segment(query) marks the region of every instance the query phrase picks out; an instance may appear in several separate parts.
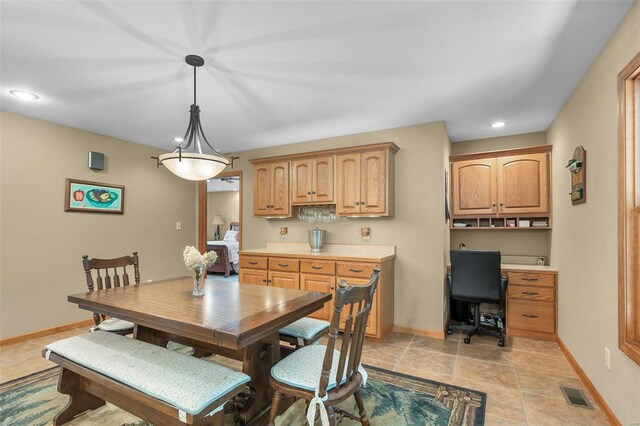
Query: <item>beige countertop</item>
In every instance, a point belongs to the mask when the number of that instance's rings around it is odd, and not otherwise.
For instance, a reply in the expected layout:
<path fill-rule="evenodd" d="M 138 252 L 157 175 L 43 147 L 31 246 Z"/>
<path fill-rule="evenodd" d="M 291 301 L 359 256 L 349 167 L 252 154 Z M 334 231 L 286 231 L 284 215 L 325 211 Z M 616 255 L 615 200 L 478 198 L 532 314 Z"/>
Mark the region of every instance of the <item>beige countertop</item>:
<path fill-rule="evenodd" d="M 508 264 L 504 263 L 500 265 L 503 271 L 520 272 L 541 272 L 557 274 L 558 270 L 550 266 L 542 265 L 515 264 Z M 452 267 L 448 263 L 448 268 Z"/>
<path fill-rule="evenodd" d="M 266 248 L 241 250 L 239 254 L 267 256 L 273 255 L 310 258 L 329 259 L 383 261 L 395 258 L 395 246 L 356 245 L 338 244 L 325 244 L 321 253 L 312 253 L 308 244 L 304 243 L 267 243 Z"/>

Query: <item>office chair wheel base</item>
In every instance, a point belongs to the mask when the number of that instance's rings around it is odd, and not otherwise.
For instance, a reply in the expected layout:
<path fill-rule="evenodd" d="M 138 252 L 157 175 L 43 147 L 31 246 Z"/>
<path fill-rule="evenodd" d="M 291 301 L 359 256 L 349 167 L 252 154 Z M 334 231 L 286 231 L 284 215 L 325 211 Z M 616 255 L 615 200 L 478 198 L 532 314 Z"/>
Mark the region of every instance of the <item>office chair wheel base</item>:
<path fill-rule="evenodd" d="M 498 341 L 498 346 L 503 347 L 505 346 L 505 342 L 503 338 Z"/>
<path fill-rule="evenodd" d="M 451 335 L 453 331 L 451 331 L 453 330 L 449 328 L 446 330 L 446 334 Z"/>
<path fill-rule="evenodd" d="M 470 344 L 471 342 L 470 336 L 469 338 L 468 336 L 464 338 L 464 343 L 466 344 Z"/>

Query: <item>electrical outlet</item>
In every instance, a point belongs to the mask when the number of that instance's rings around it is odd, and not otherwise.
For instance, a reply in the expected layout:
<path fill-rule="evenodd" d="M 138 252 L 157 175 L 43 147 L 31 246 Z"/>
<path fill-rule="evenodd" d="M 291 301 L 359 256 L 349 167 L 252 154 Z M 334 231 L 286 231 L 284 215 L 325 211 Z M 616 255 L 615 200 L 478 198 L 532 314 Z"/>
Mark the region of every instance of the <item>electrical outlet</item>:
<path fill-rule="evenodd" d="M 146 282 L 148 283 L 154 281 L 152 279 L 148 279 Z"/>
<path fill-rule="evenodd" d="M 176 222 L 176 230 L 180 231 L 182 229 L 182 225 L 181 222 Z"/>
<path fill-rule="evenodd" d="M 610 357 L 610 352 L 609 348 L 605 347 L 604 350 L 604 363 L 607 369 L 610 370 L 611 370 Z"/>

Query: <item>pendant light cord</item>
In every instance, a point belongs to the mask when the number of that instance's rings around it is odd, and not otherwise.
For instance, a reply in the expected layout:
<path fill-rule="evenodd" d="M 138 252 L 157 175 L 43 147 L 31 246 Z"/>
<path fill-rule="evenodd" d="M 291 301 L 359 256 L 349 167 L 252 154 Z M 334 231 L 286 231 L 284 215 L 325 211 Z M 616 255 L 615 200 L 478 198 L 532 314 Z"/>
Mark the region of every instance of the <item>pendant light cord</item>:
<path fill-rule="evenodd" d="M 197 105 L 196 98 L 196 92 L 197 94 L 196 87 L 196 68 L 194 65 L 193 69 L 194 75 L 194 105 Z"/>

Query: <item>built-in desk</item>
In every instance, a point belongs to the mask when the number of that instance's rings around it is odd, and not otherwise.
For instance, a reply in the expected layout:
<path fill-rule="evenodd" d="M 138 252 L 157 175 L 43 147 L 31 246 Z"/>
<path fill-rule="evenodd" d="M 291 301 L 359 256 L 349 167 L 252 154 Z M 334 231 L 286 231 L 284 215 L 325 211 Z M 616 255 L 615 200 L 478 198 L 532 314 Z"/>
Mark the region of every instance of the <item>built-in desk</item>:
<path fill-rule="evenodd" d="M 557 270 L 548 266 L 513 264 L 503 264 L 501 268 L 503 273 L 508 276 L 509 280 L 507 288 L 506 307 L 506 331 L 508 335 L 528 337 L 536 339 L 555 340 L 557 331 Z"/>

